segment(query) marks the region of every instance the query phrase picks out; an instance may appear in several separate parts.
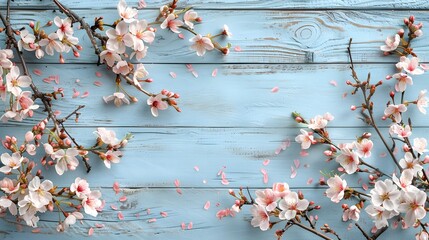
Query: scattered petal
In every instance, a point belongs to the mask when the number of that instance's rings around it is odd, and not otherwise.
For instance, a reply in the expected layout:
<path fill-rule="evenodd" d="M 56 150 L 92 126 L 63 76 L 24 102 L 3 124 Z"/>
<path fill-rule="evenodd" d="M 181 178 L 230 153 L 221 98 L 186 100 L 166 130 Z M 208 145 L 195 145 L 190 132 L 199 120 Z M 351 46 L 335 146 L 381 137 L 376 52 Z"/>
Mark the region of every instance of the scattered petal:
<path fill-rule="evenodd" d="M 367 184 L 363 183 L 365 184 L 362 184 L 362 188 L 366 191 L 368 190 L 368 188 Z"/>
<path fill-rule="evenodd" d="M 146 209 L 147 216 L 148 215 L 152 214 L 151 213 L 151 209 L 150 208 Z"/>
<path fill-rule="evenodd" d="M 270 160 L 269 159 L 265 159 L 262 164 L 265 166 L 267 166 L 270 162 Z"/>
<path fill-rule="evenodd" d="M 193 228 L 193 224 L 191 221 L 188 225 L 187 229 L 190 230 Z"/>
<path fill-rule="evenodd" d="M 190 71 L 194 70 L 193 69 L 193 66 L 190 64 L 186 64 L 186 68 Z"/>
<path fill-rule="evenodd" d="M 117 194 L 120 192 L 119 183 L 118 182 L 114 182 L 113 187 L 114 192 Z"/>
<path fill-rule="evenodd" d="M 55 110 L 54 113 L 55 116 L 57 116 L 61 114 L 61 111 L 59 110 Z"/>
<path fill-rule="evenodd" d="M 181 224 L 181 228 L 182 230 L 186 230 L 186 225 L 183 221 Z"/>
<path fill-rule="evenodd" d="M 103 228 L 106 226 L 104 224 L 100 224 L 99 223 L 95 224 L 95 227 L 98 228 Z"/>
<path fill-rule="evenodd" d="M 97 71 L 96 70 L 95 75 L 100 78 L 101 76 L 102 78 L 102 73 Z"/>
<path fill-rule="evenodd" d="M 309 178 L 307 181 L 307 185 L 311 185 L 313 182 L 313 178 Z"/>
<path fill-rule="evenodd" d="M 347 228 L 347 230 L 351 230 L 353 228 L 353 224 L 351 223 L 350 223 Z"/>
<path fill-rule="evenodd" d="M 384 152 L 379 155 L 382 159 L 383 158 L 387 156 L 387 154 L 388 153 Z"/>
<path fill-rule="evenodd" d="M 309 155 L 308 151 L 302 150 L 301 149 L 300 156 L 305 157 L 307 157 Z"/>
<path fill-rule="evenodd" d="M 103 85 L 102 82 L 98 81 L 96 81 L 95 80 L 94 85 L 99 87 Z"/>
<path fill-rule="evenodd" d="M 76 79 L 75 81 L 76 83 L 80 83 L 80 79 Z"/>
<path fill-rule="evenodd" d="M 152 218 L 150 219 L 146 222 L 151 223 L 156 222 L 158 220 L 156 218 Z"/>
<path fill-rule="evenodd" d="M 180 188 L 176 188 L 176 191 L 178 194 L 182 194 L 182 190 Z"/>
<path fill-rule="evenodd" d="M 168 213 L 164 211 L 160 212 L 160 215 L 165 218 L 166 217 L 168 217 Z"/>
<path fill-rule="evenodd" d="M 148 7 L 147 6 L 146 2 L 144 1 L 146 0 L 139 0 L 139 3 L 137 8 L 140 9 Z"/>
<path fill-rule="evenodd" d="M 292 179 L 296 177 L 297 173 L 297 172 L 293 166 L 291 166 L 291 173 L 290 178 Z"/>
<path fill-rule="evenodd" d="M 73 88 L 73 92 L 74 92 L 72 96 L 72 98 L 77 98 L 80 94 L 79 90 L 78 92 L 75 88 Z"/>
<path fill-rule="evenodd" d="M 41 229 L 40 228 L 36 228 L 31 231 L 33 233 L 40 233 L 41 231 Z"/>
<path fill-rule="evenodd" d="M 118 212 L 118 214 L 117 215 L 119 220 L 124 220 L 124 216 L 123 216 L 122 212 Z"/>
<path fill-rule="evenodd" d="M 263 174 L 263 183 L 266 184 L 268 183 L 268 175 L 266 170 L 265 169 L 261 169 L 261 173 Z"/>
<path fill-rule="evenodd" d="M 94 229 L 91 227 L 88 232 L 88 236 L 92 236 L 94 232 Z"/>
<path fill-rule="evenodd" d="M 111 209 L 116 210 L 118 210 L 117 206 L 114 205 L 112 204 L 110 205 Z"/>
<path fill-rule="evenodd" d="M 177 76 L 178 75 L 174 72 L 170 72 L 170 76 L 173 78 L 176 78 Z"/>
<path fill-rule="evenodd" d="M 218 72 L 218 70 L 216 67 L 212 72 L 212 77 L 216 77 Z"/>
<path fill-rule="evenodd" d="M 346 92 L 342 94 L 342 98 L 346 98 L 348 94 L 347 92 Z"/>
<path fill-rule="evenodd" d="M 234 51 L 239 52 L 243 51 L 242 50 L 240 46 L 235 46 Z"/>
<path fill-rule="evenodd" d="M 175 187 L 179 187 L 180 186 L 180 182 L 177 178 L 174 182 Z"/>
<path fill-rule="evenodd" d="M 362 180 L 362 178 L 359 178 L 357 183 L 360 184 L 361 184 Z"/>
<path fill-rule="evenodd" d="M 279 91 L 279 87 L 276 86 L 272 88 L 271 91 L 273 93 L 277 93 Z"/>
<path fill-rule="evenodd" d="M 329 82 L 332 86 L 337 87 L 337 82 L 334 80 L 333 80 Z"/>
<path fill-rule="evenodd" d="M 39 69 L 34 69 L 33 72 L 35 75 L 41 76 L 42 75 L 42 71 Z"/>
<path fill-rule="evenodd" d="M 85 98 L 89 96 L 89 92 L 87 91 L 85 91 L 81 97 L 81 98 Z"/>
<path fill-rule="evenodd" d="M 207 210 L 209 209 L 211 204 L 210 201 L 207 201 L 204 206 L 204 209 Z"/>
<path fill-rule="evenodd" d="M 179 35 L 178 33 L 178 37 L 181 39 L 184 39 L 184 35 L 181 33 Z"/>
<path fill-rule="evenodd" d="M 221 183 L 224 185 L 229 185 L 229 181 L 226 179 L 222 179 Z"/>
<path fill-rule="evenodd" d="M 127 201 L 127 197 L 125 196 L 123 196 L 118 199 L 120 200 L 118 201 L 123 202 Z"/>
<path fill-rule="evenodd" d="M 198 78 L 198 73 L 196 71 L 192 71 L 193 76 L 196 78 Z"/>
<path fill-rule="evenodd" d="M 300 160 L 296 159 L 294 160 L 294 164 L 297 170 L 300 166 Z"/>
<path fill-rule="evenodd" d="M 198 172 L 200 170 L 198 166 L 194 166 L 194 170 Z"/>

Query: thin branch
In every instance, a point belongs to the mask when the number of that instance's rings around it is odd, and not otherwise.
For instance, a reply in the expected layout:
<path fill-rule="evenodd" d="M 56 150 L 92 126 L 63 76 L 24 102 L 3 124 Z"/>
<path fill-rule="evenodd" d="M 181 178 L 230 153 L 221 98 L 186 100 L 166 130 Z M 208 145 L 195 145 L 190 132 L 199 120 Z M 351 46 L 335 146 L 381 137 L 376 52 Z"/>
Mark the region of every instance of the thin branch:
<path fill-rule="evenodd" d="M 306 230 L 326 240 L 332 240 L 332 239 L 325 235 L 309 227 L 302 224 L 295 220 L 291 220 L 290 222 L 297 226 Z"/>
<path fill-rule="evenodd" d="M 373 239 L 369 236 L 368 235 L 361 227 L 358 223 L 355 223 L 355 224 L 358 228 L 360 231 L 364 236 L 367 240 L 371 240 Z"/>

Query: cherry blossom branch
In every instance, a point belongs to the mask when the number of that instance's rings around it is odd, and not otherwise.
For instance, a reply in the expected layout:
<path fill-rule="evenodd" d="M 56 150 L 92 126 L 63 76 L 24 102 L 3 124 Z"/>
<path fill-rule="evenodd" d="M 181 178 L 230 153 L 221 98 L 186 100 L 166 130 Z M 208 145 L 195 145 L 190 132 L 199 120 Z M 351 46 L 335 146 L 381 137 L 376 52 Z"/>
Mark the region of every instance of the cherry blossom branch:
<path fill-rule="evenodd" d="M 295 220 L 291 220 L 290 222 L 294 225 L 295 225 L 320 237 L 326 240 L 332 240 L 332 239 L 325 235 L 305 225 Z"/>
<path fill-rule="evenodd" d="M 76 114 L 78 110 L 83 107 L 80 106 L 73 112 L 68 116 L 60 121 L 57 119 L 51 106 L 51 99 L 47 97 L 47 95 L 39 90 L 32 80 L 31 76 L 22 52 L 19 50 L 18 43 L 15 37 L 9 20 L 10 18 L 10 0 L 8 0 L 7 4 L 8 8 L 6 19 L 1 12 L 0 14 L 0 18 L 6 29 L 7 40 L 14 48 L 18 55 L 25 75 L 27 75 L 31 80 L 30 87 L 33 92 L 33 98 L 41 100 L 43 104 L 48 116 L 47 118 L 52 120 L 54 127 L 55 131 L 60 132 L 60 124 L 64 131 L 66 131 L 65 127 L 63 123 L 71 116 Z M 86 167 L 88 173 L 91 169 L 90 164 L 83 160 Z M 72 136 L 67 133 L 70 137 Z"/>
<path fill-rule="evenodd" d="M 383 143 L 385 147 L 388 151 L 393 161 L 402 172 L 402 168 L 400 166 L 398 161 L 393 153 L 389 147 L 384 137 L 376 124 L 374 119 L 372 107 L 368 97 L 367 96 L 366 92 L 367 88 L 367 84 L 369 84 L 370 76 L 370 74 L 368 74 L 368 80 L 362 84 L 358 77 L 355 70 L 351 51 L 352 38 L 350 38 L 348 47 L 347 48 L 348 55 L 350 60 L 350 68 L 352 73 L 352 77 L 353 77 L 357 84 L 356 89 L 360 88 L 362 91 L 366 106 L 369 114 L 370 120 L 369 124 L 374 128 Z"/>

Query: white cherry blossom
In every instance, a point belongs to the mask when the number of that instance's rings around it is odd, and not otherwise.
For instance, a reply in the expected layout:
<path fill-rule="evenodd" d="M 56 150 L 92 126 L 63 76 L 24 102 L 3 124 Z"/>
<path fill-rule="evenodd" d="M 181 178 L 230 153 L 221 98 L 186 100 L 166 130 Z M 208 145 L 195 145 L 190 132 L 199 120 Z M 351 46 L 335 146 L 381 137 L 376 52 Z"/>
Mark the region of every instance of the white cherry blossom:
<path fill-rule="evenodd" d="M 270 224 L 269 222 L 270 218 L 264 207 L 255 204 L 251 207 L 250 211 L 253 217 L 251 221 L 251 225 L 254 227 L 258 227 L 263 231 L 265 231 L 269 229 Z"/>
<path fill-rule="evenodd" d="M 55 152 L 54 157 L 57 161 L 56 165 L 55 166 L 56 172 L 60 175 L 61 175 L 66 171 L 69 169 L 74 171 L 79 164 L 78 158 L 77 160 L 76 156 L 79 155 L 79 151 L 75 148 L 68 148 L 65 152 L 63 149 L 59 149 L 59 150 Z"/>
<path fill-rule="evenodd" d="M 418 109 L 421 113 L 426 114 L 426 108 L 428 107 L 428 103 L 429 99 L 426 96 L 427 90 L 425 89 L 420 91 L 416 104 Z"/>
<path fill-rule="evenodd" d="M 343 167 L 346 172 L 346 173 L 351 174 L 355 172 L 356 172 L 357 169 L 360 162 L 359 157 L 357 153 L 353 151 L 348 148 L 343 148 L 341 149 L 341 153 L 340 155 L 336 157 L 336 161 Z"/>
<path fill-rule="evenodd" d="M 399 203 L 400 198 L 401 194 L 396 185 L 389 179 L 387 179 L 383 181 L 380 180 L 375 183 L 375 187 L 370 192 L 371 198 L 371 202 L 376 206 L 380 206 L 382 205 L 386 210 L 391 211 L 396 209 Z"/>
<path fill-rule="evenodd" d="M 13 57 L 13 53 L 11 49 L 0 49 L 0 68 L 10 69 L 13 65 L 12 61 L 10 59 L 14 58 Z M 0 76 L 1 76 L 3 72 L 1 69 Z M 22 32 L 21 33 L 22 35 Z"/>
<path fill-rule="evenodd" d="M 125 53 L 126 47 L 126 46 L 130 47 L 134 44 L 132 36 L 129 34 L 128 29 L 127 23 L 123 21 L 122 21 L 117 24 L 115 29 L 110 29 L 106 31 L 106 34 L 109 38 L 106 44 L 107 49 L 115 52 L 119 54 Z"/>
<path fill-rule="evenodd" d="M 427 140 L 424 138 L 414 138 L 413 141 L 413 149 L 419 153 L 420 154 L 422 154 L 429 151 L 426 147 L 427 147 Z"/>
<path fill-rule="evenodd" d="M 311 145 L 316 143 L 316 140 L 315 142 L 313 134 L 312 132 L 308 132 L 303 129 L 300 129 L 301 134 L 296 137 L 295 140 L 296 142 L 301 143 L 301 147 L 302 149 L 306 149 L 310 148 Z"/>
<path fill-rule="evenodd" d="M 168 108 L 168 104 L 164 101 L 162 100 L 163 96 L 162 94 L 157 94 L 159 95 L 149 97 L 147 100 L 147 104 L 150 106 L 151 106 L 151 112 L 154 117 L 158 117 L 158 110 L 164 110 Z"/>
<path fill-rule="evenodd" d="M 143 42 L 151 43 L 153 42 L 155 37 L 155 33 L 152 31 L 147 30 L 148 26 L 148 25 L 146 20 L 141 20 L 133 22 L 129 25 L 129 30 L 132 35 L 133 35 L 134 39 L 134 50 L 139 50 L 139 51 L 143 50 L 145 46 Z"/>
<path fill-rule="evenodd" d="M 385 109 L 384 114 L 386 116 L 393 116 L 396 123 L 400 123 L 402 120 L 402 118 L 401 113 L 402 113 L 407 111 L 407 107 L 403 104 L 393 105 L 395 104 L 391 104 Z"/>
<path fill-rule="evenodd" d="M 377 229 L 380 229 L 384 227 L 389 225 L 388 220 L 394 216 L 398 215 L 398 213 L 394 211 L 389 211 L 384 208 L 380 206 L 375 206 L 371 204 L 366 207 L 365 210 L 374 222 Z"/>
<path fill-rule="evenodd" d="M 371 151 L 373 147 L 373 143 L 371 140 L 364 138 L 366 139 L 362 139 L 360 142 L 356 142 L 356 144 L 355 144 L 357 149 L 356 152 L 357 153 L 359 157 L 364 158 L 369 158 L 371 155 Z"/>
<path fill-rule="evenodd" d="M 404 193 L 402 199 L 403 201 L 404 202 L 400 204 L 398 208 L 400 212 L 405 213 L 405 217 L 404 219 L 407 226 L 410 227 L 414 224 L 416 220 L 418 220 L 423 219 L 426 215 L 425 204 L 427 197 L 426 193 L 423 191 L 417 189 L 414 191 L 409 191 Z"/>
<path fill-rule="evenodd" d="M 47 38 L 40 40 L 39 45 L 42 46 L 46 46 L 45 49 L 46 53 L 51 56 L 54 55 L 54 51 L 60 53 L 64 51 L 64 46 L 60 41 L 56 40 L 59 39 L 57 33 L 50 33 Z"/>
<path fill-rule="evenodd" d="M 282 199 L 280 200 L 279 205 L 278 203 L 280 209 L 282 210 L 279 215 L 279 218 L 283 220 L 287 219 L 288 220 L 295 218 L 297 212 L 306 210 L 309 205 L 309 201 L 305 199 L 300 200 L 297 193 L 295 192 L 291 192 Z"/>
<path fill-rule="evenodd" d="M 116 107 L 120 107 L 123 103 L 128 104 L 130 104 L 130 102 L 128 98 L 126 97 L 124 93 L 120 92 L 116 92 L 112 94 L 114 95 L 104 96 L 103 99 L 105 102 L 106 103 L 110 103 L 108 102 L 113 101 Z"/>
<path fill-rule="evenodd" d="M 4 153 L 0 156 L 1 160 L 1 162 L 6 166 L 2 166 L 0 169 L 0 172 L 6 173 L 10 173 L 13 169 L 17 169 L 22 166 L 21 165 L 21 164 L 24 158 L 21 156 L 19 152 L 16 152 L 11 155 L 8 154 L 10 153 Z"/>
<path fill-rule="evenodd" d="M 114 131 L 105 129 L 105 128 L 100 127 L 93 133 L 95 134 L 100 138 L 103 143 L 114 146 L 118 144 L 119 144 L 120 141 L 116 138 L 116 134 Z"/>
<path fill-rule="evenodd" d="M 122 59 L 119 54 L 118 55 L 115 51 L 109 50 L 105 50 L 100 53 L 100 61 L 103 62 L 104 60 L 109 67 L 113 67 L 116 61 L 117 62 L 121 61 Z"/>
<path fill-rule="evenodd" d="M 356 205 L 352 205 L 351 207 L 345 210 L 344 210 L 342 219 L 343 221 L 347 221 L 351 219 L 351 220 L 358 221 L 360 217 L 360 210 Z"/>
<path fill-rule="evenodd" d="M 406 89 L 408 84 L 409 85 L 413 85 L 413 81 L 412 78 L 405 73 L 395 73 L 397 74 L 393 74 L 392 77 L 393 78 L 397 79 L 397 81 L 395 85 L 395 90 L 398 92 L 404 92 Z"/>
<path fill-rule="evenodd" d="M 127 75 L 130 71 L 131 70 L 129 66 L 127 61 L 121 60 L 123 61 L 119 61 L 112 69 L 114 73 L 118 74 Z"/>
<path fill-rule="evenodd" d="M 191 10 L 187 11 L 184 15 L 184 23 L 192 29 L 194 28 L 194 24 L 195 23 L 192 23 L 196 21 L 198 17 L 198 13 L 197 12 L 193 10 Z"/>
<path fill-rule="evenodd" d="M 44 206 L 48 205 L 51 200 L 52 202 L 52 196 L 50 192 L 49 191 L 53 188 L 53 184 L 50 180 L 46 180 L 41 183 L 41 182 L 38 176 L 35 176 L 30 182 L 28 186 L 29 192 L 29 196 L 31 200 L 33 205 L 37 208 L 41 208 Z"/>
<path fill-rule="evenodd" d="M 410 152 L 406 152 L 404 156 L 404 158 L 400 159 L 399 164 L 403 169 L 408 169 L 412 170 L 414 176 L 417 176 L 417 173 L 421 171 L 423 168 L 418 159 L 413 157 L 413 156 Z"/>
<path fill-rule="evenodd" d="M 411 59 L 404 56 L 403 55 L 400 59 L 400 62 L 397 63 L 396 66 L 398 69 L 402 69 L 406 71 L 408 73 L 414 75 L 420 75 L 424 73 L 424 70 L 419 67 L 419 58 L 415 57 L 412 57 Z"/>
<path fill-rule="evenodd" d="M 125 1 L 126 0 L 120 0 L 117 6 L 118 12 L 119 14 L 126 23 L 130 23 L 136 21 L 135 17 L 137 16 L 138 12 L 138 10 L 134 8 L 130 7 L 128 7 Z"/>
<path fill-rule="evenodd" d="M 120 161 L 120 157 L 122 156 L 122 152 L 120 151 L 116 151 L 108 150 L 105 154 L 105 158 L 103 162 L 104 162 L 105 166 L 110 169 L 111 167 L 111 163 L 119 163 Z"/>
<path fill-rule="evenodd" d="M 99 199 L 101 196 L 101 192 L 99 191 L 93 191 L 89 194 L 84 196 L 83 200 L 82 201 L 82 205 L 84 208 L 85 213 L 95 217 L 98 215 L 97 208 L 98 208 L 102 205 L 102 201 Z"/>
<path fill-rule="evenodd" d="M 256 190 L 255 194 L 256 194 L 257 198 L 256 196 L 255 202 L 259 205 L 263 207 L 265 207 L 268 212 L 273 211 L 275 208 L 276 210 L 278 200 L 280 200 L 280 197 L 271 189 L 267 189 L 263 190 Z"/>
<path fill-rule="evenodd" d="M 326 190 L 326 196 L 330 198 L 332 202 L 338 203 L 344 196 L 344 192 L 347 188 L 347 184 L 346 180 L 341 179 L 338 175 L 335 175 L 335 176 L 328 179 L 327 182 L 329 189 Z"/>
<path fill-rule="evenodd" d="M 62 41 L 64 37 L 68 37 L 73 35 L 73 29 L 71 25 L 72 24 L 72 20 L 69 18 L 61 19 L 61 18 L 57 16 L 54 18 L 54 22 L 58 29 L 56 32 L 60 41 Z"/>
<path fill-rule="evenodd" d="M 184 23 L 180 20 L 176 19 L 176 15 L 171 13 L 167 17 L 160 26 L 162 30 L 163 29 L 169 28 L 172 32 L 176 33 L 180 33 L 181 32 L 177 29 L 181 26 L 183 26 Z"/>
<path fill-rule="evenodd" d="M 198 56 L 203 56 L 206 52 L 208 49 L 209 51 L 214 49 L 214 46 L 210 38 L 204 36 L 204 37 L 199 34 L 198 34 L 189 40 L 189 41 L 195 43 L 189 47 L 193 50 L 195 50 Z"/>
<path fill-rule="evenodd" d="M 15 203 L 10 200 L 10 199 L 5 196 L 1 196 L 3 197 L 0 197 L 0 210 L 1 208 L 5 209 L 8 208 L 10 213 L 15 216 L 16 214 L 17 216 L 17 207 Z"/>
<path fill-rule="evenodd" d="M 22 92 L 21 87 L 28 87 L 31 85 L 31 81 L 32 82 L 30 77 L 25 75 L 21 76 L 20 77 L 20 72 L 19 67 L 15 66 L 13 66 L 10 70 L 10 71 L 6 76 L 6 81 L 7 91 L 12 93 L 13 95 L 17 96 Z"/>
<path fill-rule="evenodd" d="M 400 42 L 400 36 L 397 34 L 393 35 L 395 36 L 389 36 L 385 41 L 385 43 L 386 45 L 381 46 L 380 49 L 385 52 L 388 52 L 396 50 Z"/>
<path fill-rule="evenodd" d="M 76 196 L 82 198 L 86 195 L 87 195 L 91 193 L 88 182 L 84 179 L 77 177 L 75 180 L 75 182 L 71 184 L 70 189 L 71 192 L 75 192 Z"/>

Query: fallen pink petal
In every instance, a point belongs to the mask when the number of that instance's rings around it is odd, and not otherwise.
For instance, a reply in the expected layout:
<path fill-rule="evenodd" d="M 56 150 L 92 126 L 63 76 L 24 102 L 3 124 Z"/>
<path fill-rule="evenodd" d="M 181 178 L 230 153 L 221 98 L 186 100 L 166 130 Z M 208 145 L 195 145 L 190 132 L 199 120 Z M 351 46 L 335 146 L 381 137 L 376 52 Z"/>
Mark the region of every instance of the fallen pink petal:
<path fill-rule="evenodd" d="M 211 204 L 210 201 L 207 201 L 204 205 L 204 210 L 208 210 L 209 209 Z"/>

